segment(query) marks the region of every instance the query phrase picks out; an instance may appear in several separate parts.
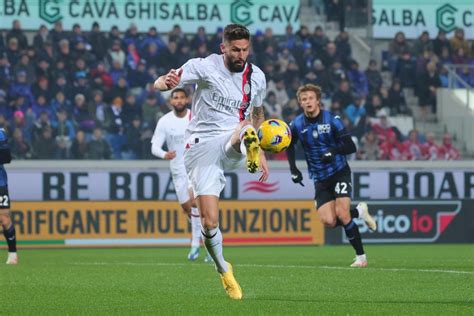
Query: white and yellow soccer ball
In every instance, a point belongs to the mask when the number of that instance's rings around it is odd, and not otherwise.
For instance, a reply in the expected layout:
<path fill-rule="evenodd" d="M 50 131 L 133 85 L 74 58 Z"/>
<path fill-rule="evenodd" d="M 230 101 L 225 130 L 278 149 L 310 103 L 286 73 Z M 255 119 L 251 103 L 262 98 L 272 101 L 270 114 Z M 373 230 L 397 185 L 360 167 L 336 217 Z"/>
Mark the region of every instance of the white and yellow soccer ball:
<path fill-rule="evenodd" d="M 287 149 L 290 144 L 291 140 L 291 131 L 287 124 L 284 121 L 276 119 L 270 119 L 263 122 L 260 126 L 257 132 L 258 137 L 260 142 L 260 147 L 265 151 L 271 153 L 278 153 L 283 151 Z"/>

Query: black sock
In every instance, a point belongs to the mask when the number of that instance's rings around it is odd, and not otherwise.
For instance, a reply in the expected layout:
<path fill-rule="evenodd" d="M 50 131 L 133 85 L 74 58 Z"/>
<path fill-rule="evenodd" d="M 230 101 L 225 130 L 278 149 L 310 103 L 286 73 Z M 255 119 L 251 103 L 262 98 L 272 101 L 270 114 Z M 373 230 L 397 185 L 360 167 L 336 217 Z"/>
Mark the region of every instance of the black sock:
<path fill-rule="evenodd" d="M 16 252 L 16 235 L 14 226 L 11 224 L 12 225 L 8 228 L 7 229 L 4 225 L 3 228 L 3 233 L 5 238 L 8 245 L 8 252 Z"/>
<path fill-rule="evenodd" d="M 358 212 L 357 208 L 352 208 L 354 209 L 350 209 L 350 211 L 351 219 L 358 218 L 359 216 L 359 210 Z M 336 227 L 339 226 L 344 226 L 342 222 L 341 222 L 339 218 L 336 218 Z"/>
<path fill-rule="evenodd" d="M 348 224 L 344 226 L 345 233 L 351 244 L 355 250 L 357 255 L 363 255 L 364 253 L 362 242 L 359 230 L 357 225 L 355 222 L 351 220 Z"/>

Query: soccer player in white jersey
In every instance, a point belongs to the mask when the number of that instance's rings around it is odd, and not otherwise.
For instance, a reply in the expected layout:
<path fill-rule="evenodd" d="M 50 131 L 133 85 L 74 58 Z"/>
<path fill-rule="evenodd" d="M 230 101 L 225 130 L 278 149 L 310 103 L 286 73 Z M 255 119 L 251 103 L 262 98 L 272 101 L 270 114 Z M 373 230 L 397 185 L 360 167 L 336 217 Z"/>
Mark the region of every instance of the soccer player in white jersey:
<path fill-rule="evenodd" d="M 264 120 L 263 100 L 266 94 L 266 81 L 263 72 L 256 66 L 247 62 L 250 48 L 250 34 L 246 26 L 231 24 L 224 27 L 223 40 L 220 46 L 222 54 L 213 54 L 205 58 L 191 59 L 178 69 L 172 69 L 155 81 L 154 87 L 163 91 L 172 89 L 179 85 L 194 84 L 196 89 L 193 96 L 192 109 L 193 116 L 186 132 L 185 151 L 184 157 L 186 169 L 188 173 L 202 220 L 202 233 L 205 245 L 213 259 L 225 290 L 232 299 L 242 299 L 242 291 L 233 274 L 232 266 L 223 258 L 222 235 L 218 227 L 219 219 L 219 196 L 225 184 L 224 171 L 237 168 L 245 159 L 248 171 L 253 174 L 261 169 L 260 181 L 266 181 L 269 175 L 266 159 L 260 148 L 256 130 Z"/>
<path fill-rule="evenodd" d="M 192 117 L 191 112 L 187 107 L 187 102 L 188 96 L 184 89 L 178 88 L 172 91 L 170 98 L 170 103 L 173 110 L 162 117 L 157 123 L 152 140 L 152 154 L 162 159 L 170 160 L 170 169 L 177 197 L 183 209 L 190 219 L 192 229 L 191 248 L 187 258 L 192 261 L 196 260 L 199 256 L 199 251 L 201 236 L 201 223 L 199 213 L 194 200 L 192 191 L 190 187 L 184 163 L 184 144 L 185 132 Z M 165 141 L 169 149 L 166 153 L 162 148 Z"/>

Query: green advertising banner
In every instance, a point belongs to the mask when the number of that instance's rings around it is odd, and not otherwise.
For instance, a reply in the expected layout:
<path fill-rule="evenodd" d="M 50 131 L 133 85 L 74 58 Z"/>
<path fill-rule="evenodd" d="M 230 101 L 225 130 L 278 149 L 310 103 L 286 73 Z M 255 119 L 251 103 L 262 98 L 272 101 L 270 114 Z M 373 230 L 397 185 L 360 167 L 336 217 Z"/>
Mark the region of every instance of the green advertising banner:
<path fill-rule="evenodd" d="M 466 39 L 474 39 L 474 0 L 453 0 L 449 1 L 443 0 L 373 0 L 372 18 L 374 38 L 393 38 L 397 32 L 401 31 L 405 33 L 406 37 L 411 39 L 416 38 L 424 31 L 428 31 L 431 38 L 434 38 L 440 29 L 447 32 L 448 36 L 452 36 L 455 29 L 459 27 L 464 29 Z"/>
<path fill-rule="evenodd" d="M 194 33 L 199 26 L 204 26 L 209 33 L 213 33 L 219 27 L 223 27 L 230 23 L 239 23 L 248 26 L 251 31 L 263 30 L 268 27 L 272 28 L 274 34 L 284 34 L 286 25 L 291 24 L 295 29 L 299 29 L 299 0 L 215 0 L 207 1 L 179 0 L 137 0 L 131 1 L 117 0 L 0 0 L 0 29 L 10 29 L 13 20 L 19 19 L 24 29 L 37 30 L 42 23 L 49 27 L 57 21 L 62 21 L 64 28 L 69 31 L 76 22 L 85 30 L 90 30 L 94 21 L 98 22 L 103 30 L 109 30 L 113 25 L 117 25 L 121 31 L 125 31 L 131 23 L 136 23 L 140 32 L 146 32 L 150 26 L 154 26 L 161 32 L 169 32 L 175 24 L 179 24 L 185 33 Z"/>

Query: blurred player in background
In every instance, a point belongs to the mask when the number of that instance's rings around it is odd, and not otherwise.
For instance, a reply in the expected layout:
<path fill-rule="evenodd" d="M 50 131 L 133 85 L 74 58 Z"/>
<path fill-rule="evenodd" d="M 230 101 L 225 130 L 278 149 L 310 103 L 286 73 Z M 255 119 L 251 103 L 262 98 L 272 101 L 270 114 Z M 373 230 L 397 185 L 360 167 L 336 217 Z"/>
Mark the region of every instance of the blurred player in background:
<path fill-rule="evenodd" d="M 242 299 L 242 291 L 234 276 L 231 264 L 225 261 L 223 254 L 223 238 L 219 228 L 219 196 L 225 185 L 224 171 L 235 169 L 246 159 L 248 172 L 253 173 L 262 170 L 260 181 L 266 181 L 269 174 L 267 163 L 255 131 L 265 119 L 262 104 L 266 94 L 266 81 L 263 72 L 256 66 L 247 62 L 250 49 L 250 33 L 244 25 L 230 24 L 224 28 L 223 41 L 220 46 L 222 54 L 213 54 L 205 58 L 192 58 L 177 70 L 172 69 L 155 82 L 155 87 L 163 91 L 172 89 L 179 85 L 195 84 L 196 90 L 193 96 L 192 108 L 193 116 L 186 133 L 185 165 L 190 178 L 202 220 L 203 228 L 202 232 L 206 247 L 213 259 L 225 290 L 232 299 Z"/>
<path fill-rule="evenodd" d="M 314 181 L 315 191 L 315 203 L 320 218 L 323 224 L 329 227 L 343 226 L 347 237 L 356 252 L 356 258 L 350 267 L 367 267 L 367 261 L 358 227 L 352 218 L 363 218 L 370 229 L 375 230 L 377 225 L 368 212 L 367 204 L 363 202 L 359 203 L 355 209 L 350 209 L 352 188 L 351 177 L 351 171 L 345 156 L 356 152 L 356 147 L 340 118 L 327 111 L 321 109 L 321 88 L 311 84 L 306 84 L 298 89 L 297 98 L 304 111 L 291 122 L 290 126 L 292 133 L 292 141 L 287 151 L 293 182 L 302 184 L 303 178 L 295 163 L 295 145 L 299 139 L 303 147 L 310 177 Z"/>
<path fill-rule="evenodd" d="M 158 121 L 152 140 L 152 154 L 162 159 L 170 160 L 170 169 L 178 200 L 190 220 L 192 229 L 191 248 L 187 258 L 192 261 L 196 260 L 199 256 L 199 252 L 201 236 L 201 222 L 199 212 L 196 205 L 185 168 L 184 161 L 184 142 L 185 132 L 188 126 L 192 116 L 191 111 L 187 107 L 187 101 L 188 97 L 187 93 L 184 89 L 178 88 L 172 91 L 170 98 L 170 103 L 173 108 L 173 110 L 165 115 Z M 166 153 L 162 148 L 165 142 L 166 142 L 168 149 Z M 211 258 L 206 258 L 207 262 Z"/>
<path fill-rule="evenodd" d="M 0 127 L 0 223 L 2 226 L 4 236 L 8 246 L 8 255 L 7 264 L 18 264 L 18 259 L 16 245 L 16 236 L 15 229 L 11 220 L 9 211 L 10 207 L 10 200 L 8 192 L 8 181 L 5 169 L 3 165 L 11 162 L 11 154 L 6 133 L 4 129 Z"/>

